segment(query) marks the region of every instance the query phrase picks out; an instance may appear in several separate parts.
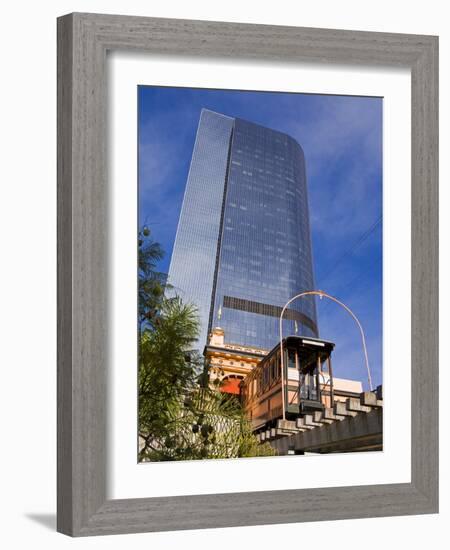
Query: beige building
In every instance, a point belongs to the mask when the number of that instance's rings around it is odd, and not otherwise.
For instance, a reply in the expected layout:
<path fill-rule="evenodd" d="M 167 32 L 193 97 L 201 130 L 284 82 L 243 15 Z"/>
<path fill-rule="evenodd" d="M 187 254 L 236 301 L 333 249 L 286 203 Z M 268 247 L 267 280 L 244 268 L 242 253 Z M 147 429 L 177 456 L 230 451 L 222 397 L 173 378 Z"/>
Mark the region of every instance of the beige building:
<path fill-rule="evenodd" d="M 209 342 L 204 351 L 205 356 L 210 365 L 209 370 L 211 383 L 219 379 L 221 383 L 221 391 L 234 394 L 239 396 L 240 391 L 239 384 L 245 377 L 261 360 L 270 350 L 225 343 L 224 338 L 224 331 L 220 327 L 216 327 L 209 336 Z"/>
<path fill-rule="evenodd" d="M 260 348 L 244 346 L 225 342 L 224 329 L 217 327 L 209 334 L 209 344 L 205 347 L 204 354 L 210 365 L 210 379 L 212 383 L 217 379 L 221 381 L 221 391 L 238 395 L 240 391 L 240 382 L 254 369 L 270 350 Z M 333 377 L 334 401 L 344 401 L 349 397 L 353 397 L 360 394 L 363 390 L 361 381 Z M 328 392 L 330 381 L 329 375 L 325 372 L 321 372 L 321 389 L 325 406 L 330 406 Z"/>

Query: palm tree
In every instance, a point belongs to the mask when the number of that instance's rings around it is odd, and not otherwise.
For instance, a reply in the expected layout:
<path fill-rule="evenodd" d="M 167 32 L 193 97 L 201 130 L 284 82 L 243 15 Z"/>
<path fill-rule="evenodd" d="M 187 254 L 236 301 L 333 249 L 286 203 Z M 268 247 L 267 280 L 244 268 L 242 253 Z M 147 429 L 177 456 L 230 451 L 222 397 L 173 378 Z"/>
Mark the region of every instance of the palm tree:
<path fill-rule="evenodd" d="M 160 244 L 154 241 L 149 228 L 145 226 L 139 231 L 138 238 L 138 245 L 139 249 L 138 258 L 138 273 L 139 283 L 138 287 L 139 321 L 139 331 L 152 326 L 163 297 L 167 279 L 167 275 L 157 270 L 157 264 L 164 256 L 164 252 Z"/>
<path fill-rule="evenodd" d="M 239 402 L 235 397 L 225 394 L 209 383 L 208 369 L 199 353 L 194 349 L 199 332 L 199 320 L 196 306 L 185 304 L 177 295 L 171 298 L 165 297 L 166 275 L 157 271 L 157 265 L 164 253 L 160 245 L 152 239 L 149 228 L 144 227 L 139 233 L 139 439 L 140 443 L 139 460 L 173 460 L 251 456 L 276 454 L 269 445 L 260 445 L 253 434 Z"/>
<path fill-rule="evenodd" d="M 153 327 L 141 331 L 140 338 L 139 369 L 139 433 L 144 444 L 141 450 L 142 458 L 149 450 L 162 449 L 164 442 L 176 429 L 174 422 L 182 414 L 184 397 L 196 384 L 197 372 L 196 355 L 190 352 L 198 334 L 198 324 L 195 307 L 183 304 L 180 298 L 162 299 L 157 316 L 153 320 Z"/>

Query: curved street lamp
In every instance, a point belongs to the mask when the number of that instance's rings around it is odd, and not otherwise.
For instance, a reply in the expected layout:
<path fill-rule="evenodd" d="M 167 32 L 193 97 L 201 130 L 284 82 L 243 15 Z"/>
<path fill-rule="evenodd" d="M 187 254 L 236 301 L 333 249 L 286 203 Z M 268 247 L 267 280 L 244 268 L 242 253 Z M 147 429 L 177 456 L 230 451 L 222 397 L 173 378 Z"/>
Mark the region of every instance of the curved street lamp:
<path fill-rule="evenodd" d="M 320 298 L 324 297 L 328 298 L 342 307 L 348 312 L 355 321 L 359 329 L 361 336 L 364 354 L 369 386 L 370 391 L 372 391 L 372 381 L 369 364 L 366 344 L 364 332 L 360 322 L 356 316 L 351 310 L 351 309 L 342 302 L 333 296 L 332 296 L 321 290 L 312 290 L 300 293 L 293 297 L 286 303 L 281 312 L 279 321 L 280 343 L 281 371 L 282 398 L 283 420 L 285 420 L 285 398 L 284 367 L 283 340 L 282 327 L 283 315 L 288 306 L 295 300 L 308 295 L 318 295 Z"/>

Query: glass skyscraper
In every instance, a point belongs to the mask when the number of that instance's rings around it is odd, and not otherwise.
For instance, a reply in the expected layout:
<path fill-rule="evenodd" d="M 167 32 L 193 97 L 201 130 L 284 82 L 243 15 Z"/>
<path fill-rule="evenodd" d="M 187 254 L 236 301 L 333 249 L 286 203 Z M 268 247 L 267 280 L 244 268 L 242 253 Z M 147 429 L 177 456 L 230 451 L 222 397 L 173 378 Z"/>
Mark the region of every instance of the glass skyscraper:
<path fill-rule="evenodd" d="M 197 305 L 201 321 L 200 348 L 206 344 L 208 333 L 217 325 L 225 330 L 225 342 L 270 349 L 279 342 L 279 318 L 282 308 L 289 299 L 299 292 L 314 289 L 307 191 L 304 154 L 299 144 L 288 135 L 238 118 L 233 118 L 204 109 L 201 114 L 167 280 L 183 300 Z M 311 296 L 295 301 L 285 313 L 284 333 L 318 336 L 315 302 Z"/>

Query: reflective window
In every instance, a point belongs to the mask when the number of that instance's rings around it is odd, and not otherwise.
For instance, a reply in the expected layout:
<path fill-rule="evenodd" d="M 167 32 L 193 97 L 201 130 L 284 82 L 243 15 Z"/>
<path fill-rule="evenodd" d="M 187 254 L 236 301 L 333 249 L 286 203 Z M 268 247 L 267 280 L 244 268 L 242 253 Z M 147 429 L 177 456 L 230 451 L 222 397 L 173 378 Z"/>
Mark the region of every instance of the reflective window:
<path fill-rule="evenodd" d="M 269 349 L 279 342 L 279 315 L 284 304 L 294 295 L 313 288 L 313 279 L 305 168 L 303 151 L 296 141 L 282 133 L 236 118 L 230 154 L 231 162 L 239 158 L 240 170 L 229 172 L 224 216 L 233 220 L 233 231 L 223 231 L 212 324 L 220 325 L 225 331 L 226 342 L 246 344 Z M 315 303 L 312 297 L 299 299 L 290 309 L 298 312 L 300 316 L 288 315 L 283 324 L 284 333 L 317 336 Z M 234 263 L 236 267 L 234 273 L 222 268 L 222 264 Z M 221 320 L 216 318 L 221 306 Z M 255 256 L 260 260 L 260 264 L 255 264 Z M 247 185 L 251 174 L 252 186 Z M 227 248 L 230 244 L 234 247 L 233 252 Z M 303 258 L 298 255 L 299 250 L 303 251 Z M 267 307 L 265 311 L 261 309 L 264 303 Z M 231 206 L 241 205 L 237 210 Z M 296 318 L 297 330 L 293 324 Z"/>
<path fill-rule="evenodd" d="M 304 155 L 300 145 L 287 135 L 246 121 L 203 110 L 201 115 L 169 272 L 169 282 L 184 299 L 195 304 L 198 308 L 202 326 L 199 349 L 205 344 L 208 331 L 213 325 L 224 328 L 226 342 L 271 349 L 279 340 L 278 313 L 291 296 L 313 287 L 313 276 Z M 293 303 L 289 308 L 299 315 L 288 314 L 282 324 L 285 335 L 297 333 L 317 337 L 315 304 L 312 296 Z"/>

